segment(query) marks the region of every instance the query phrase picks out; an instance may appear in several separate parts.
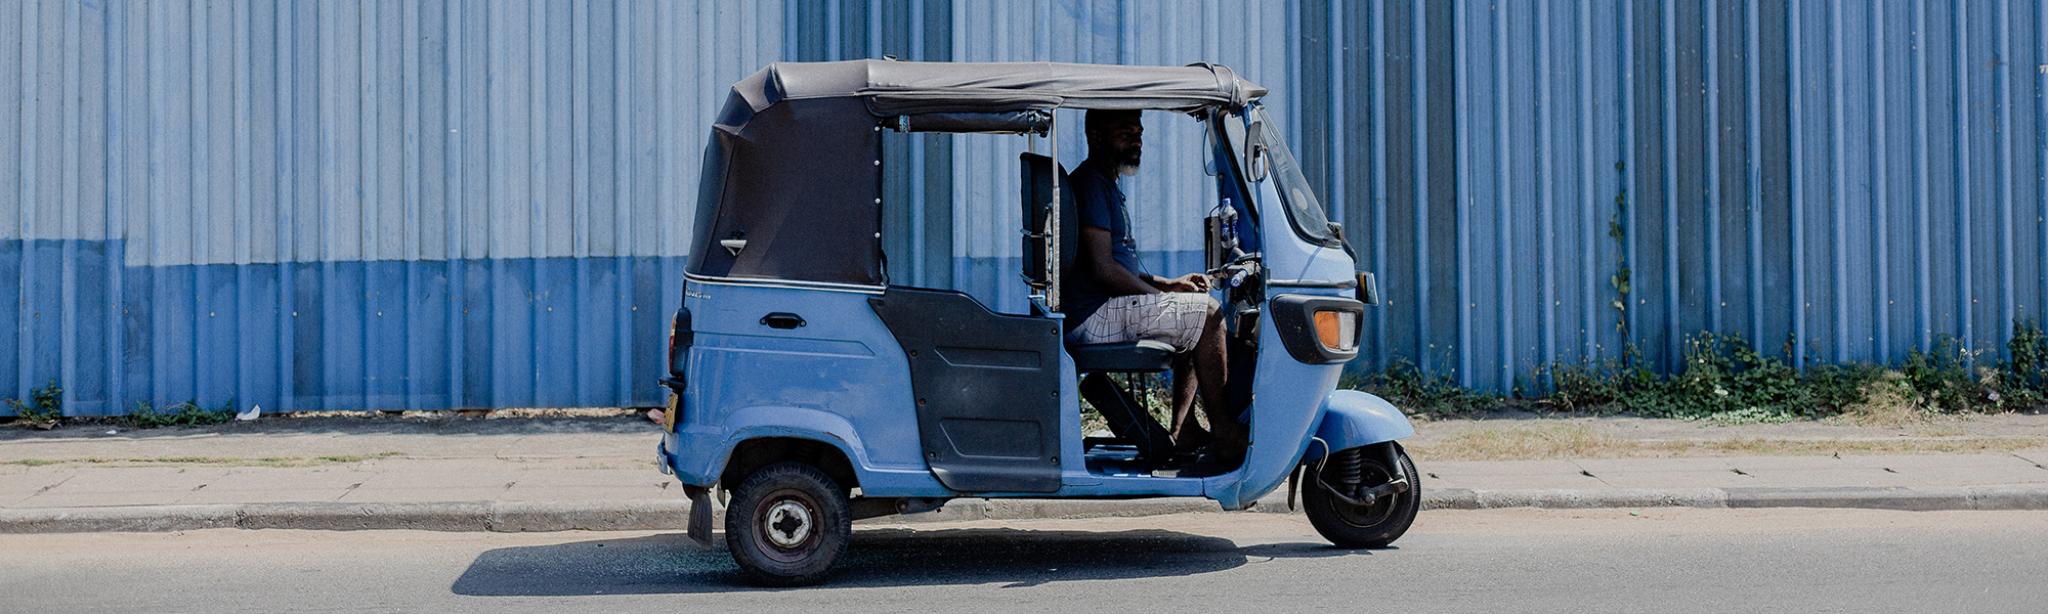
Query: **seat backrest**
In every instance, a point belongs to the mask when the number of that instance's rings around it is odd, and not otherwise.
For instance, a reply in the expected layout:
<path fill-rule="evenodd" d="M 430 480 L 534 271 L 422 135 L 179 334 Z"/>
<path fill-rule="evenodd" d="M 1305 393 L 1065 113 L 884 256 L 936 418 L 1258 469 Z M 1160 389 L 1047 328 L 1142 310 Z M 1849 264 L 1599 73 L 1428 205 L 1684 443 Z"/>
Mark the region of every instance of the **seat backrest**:
<path fill-rule="evenodd" d="M 1068 176 L 1065 170 L 1058 167 L 1050 156 L 1027 152 L 1020 155 L 1020 202 L 1023 208 L 1022 275 L 1031 288 L 1044 289 L 1050 284 L 1045 260 L 1046 244 L 1053 230 L 1049 226 L 1053 204 L 1054 176 L 1058 176 L 1062 187 L 1058 204 L 1060 208 L 1058 233 L 1061 249 L 1059 265 L 1063 275 L 1072 269 L 1078 238 L 1078 226 L 1072 191 L 1065 188 Z"/>

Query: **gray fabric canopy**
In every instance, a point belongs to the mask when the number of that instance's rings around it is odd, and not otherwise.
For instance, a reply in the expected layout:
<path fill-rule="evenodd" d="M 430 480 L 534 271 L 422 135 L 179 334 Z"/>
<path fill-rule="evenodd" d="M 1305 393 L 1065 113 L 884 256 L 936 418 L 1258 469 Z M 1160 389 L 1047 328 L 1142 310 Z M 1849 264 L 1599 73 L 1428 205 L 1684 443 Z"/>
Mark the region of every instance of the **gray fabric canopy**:
<path fill-rule="evenodd" d="M 882 60 L 859 60 L 838 62 L 773 64 L 733 85 L 733 96 L 745 100 L 755 113 L 784 100 L 853 97 L 864 99 L 871 114 L 882 116 L 958 111 L 989 112 L 1051 109 L 1055 108 L 1188 110 L 1213 105 L 1240 107 L 1267 94 L 1264 88 L 1243 79 L 1224 66 L 1201 64 L 1181 67 L 1097 65 L 1039 62 L 993 63 L 913 62 Z"/>

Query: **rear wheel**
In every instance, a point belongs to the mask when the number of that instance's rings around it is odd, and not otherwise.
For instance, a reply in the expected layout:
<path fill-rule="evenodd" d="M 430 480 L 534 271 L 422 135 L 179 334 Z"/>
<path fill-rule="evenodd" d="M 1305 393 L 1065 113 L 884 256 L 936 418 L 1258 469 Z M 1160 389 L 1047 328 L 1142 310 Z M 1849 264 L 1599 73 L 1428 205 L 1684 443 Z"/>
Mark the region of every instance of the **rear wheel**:
<path fill-rule="evenodd" d="M 825 579 L 851 539 L 851 513 L 846 490 L 821 470 L 805 463 L 785 462 L 762 467 L 741 481 L 733 490 L 725 522 L 725 540 L 737 565 L 756 583 L 773 586 L 813 585 Z"/>
<path fill-rule="evenodd" d="M 1358 484 L 1373 485 L 1385 484 L 1395 479 L 1406 478 L 1408 483 L 1407 491 L 1378 497 L 1369 505 L 1357 505 L 1340 498 L 1324 485 L 1336 485 L 1329 481 L 1332 467 L 1326 466 L 1324 480 L 1310 480 L 1303 497 L 1308 518 L 1319 533 L 1340 548 L 1383 548 L 1401 537 L 1412 523 L 1420 507 L 1421 499 L 1419 475 L 1408 455 L 1395 443 L 1394 447 L 1397 467 L 1387 467 L 1383 454 L 1366 453 L 1362 455 Z"/>

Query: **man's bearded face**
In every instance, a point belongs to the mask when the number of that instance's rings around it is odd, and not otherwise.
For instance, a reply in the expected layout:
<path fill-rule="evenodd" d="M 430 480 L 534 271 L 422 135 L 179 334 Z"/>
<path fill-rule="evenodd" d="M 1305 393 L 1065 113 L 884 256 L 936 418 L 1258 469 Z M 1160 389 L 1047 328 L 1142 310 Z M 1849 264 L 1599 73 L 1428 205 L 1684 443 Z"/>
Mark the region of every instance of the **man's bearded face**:
<path fill-rule="evenodd" d="M 1135 175 L 1142 162 L 1142 140 L 1143 126 L 1135 117 L 1130 120 L 1109 125 L 1096 138 L 1104 138 L 1113 159 L 1118 165 L 1119 174 L 1126 176 Z"/>

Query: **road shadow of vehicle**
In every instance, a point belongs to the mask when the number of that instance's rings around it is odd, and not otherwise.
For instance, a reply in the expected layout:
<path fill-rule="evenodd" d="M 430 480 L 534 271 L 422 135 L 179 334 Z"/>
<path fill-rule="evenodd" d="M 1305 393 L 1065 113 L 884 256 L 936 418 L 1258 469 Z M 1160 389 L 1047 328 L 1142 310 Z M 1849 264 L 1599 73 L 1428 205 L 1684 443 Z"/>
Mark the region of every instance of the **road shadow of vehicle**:
<path fill-rule="evenodd" d="M 1320 544 L 1264 544 L 1242 548 L 1228 539 L 1163 530 L 1106 532 L 993 529 L 859 529 L 828 587 L 874 587 L 1001 583 L 1006 587 L 1023 587 L 1063 581 L 1185 576 L 1226 570 L 1264 559 L 1368 555 Z M 722 543 L 711 549 L 695 547 L 682 533 L 641 537 L 501 548 L 481 553 L 454 583 L 450 592 L 471 596 L 551 596 L 701 593 L 764 590 L 747 585 Z"/>

